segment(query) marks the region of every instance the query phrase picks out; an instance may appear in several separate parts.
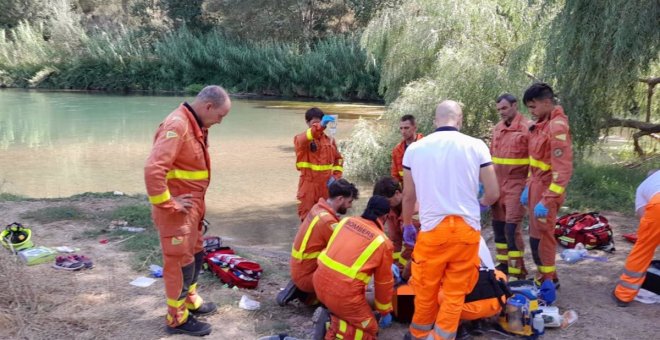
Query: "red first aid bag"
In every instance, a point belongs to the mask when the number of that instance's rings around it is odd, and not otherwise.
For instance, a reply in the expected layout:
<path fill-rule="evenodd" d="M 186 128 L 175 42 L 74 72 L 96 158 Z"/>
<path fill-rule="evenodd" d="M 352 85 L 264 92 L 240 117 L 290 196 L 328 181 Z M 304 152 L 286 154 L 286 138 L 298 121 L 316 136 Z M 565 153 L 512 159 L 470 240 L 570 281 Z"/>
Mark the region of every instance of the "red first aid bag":
<path fill-rule="evenodd" d="M 248 260 L 235 254 L 231 248 L 227 247 L 221 247 L 220 249 L 206 254 L 204 260 L 210 270 L 223 282 L 231 286 L 236 286 L 240 288 L 256 288 L 260 279 L 263 270 L 259 264 L 253 261 Z"/>
<path fill-rule="evenodd" d="M 602 249 L 608 251 L 614 250 L 613 235 L 608 220 L 597 212 L 591 212 L 587 213 L 574 213 L 562 216 L 557 220 L 555 228 L 555 236 L 559 243 L 568 248 L 574 248 L 577 243 L 582 243 L 586 249 Z"/>

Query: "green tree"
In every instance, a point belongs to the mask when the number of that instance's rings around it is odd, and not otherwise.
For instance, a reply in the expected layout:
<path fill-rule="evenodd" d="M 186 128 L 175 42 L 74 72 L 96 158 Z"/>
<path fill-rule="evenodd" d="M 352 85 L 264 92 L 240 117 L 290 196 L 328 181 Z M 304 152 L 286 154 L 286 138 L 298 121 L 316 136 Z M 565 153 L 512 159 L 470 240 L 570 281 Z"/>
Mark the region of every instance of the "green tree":
<path fill-rule="evenodd" d="M 211 27 L 206 21 L 203 15 L 203 6 L 204 0 L 161 0 L 167 12 L 169 17 L 173 20 L 176 28 L 179 28 L 184 25 L 193 31 L 202 32 L 209 30 Z"/>
<path fill-rule="evenodd" d="M 363 44 L 382 67 L 380 91 L 390 106 L 377 127 L 362 124 L 360 128 L 371 129 L 372 135 L 364 131 L 356 131 L 356 137 L 360 140 L 345 147 L 347 170 L 361 177 L 373 178 L 387 173 L 388 160 L 373 160 L 374 157 L 386 159 L 392 147 L 400 138 L 396 129 L 398 119 L 405 114 L 416 115 L 421 132 L 428 133 L 433 129 L 432 123 L 434 108 L 441 99 L 453 99 L 462 102 L 464 114 L 463 131 L 474 136 L 486 137 L 490 128 L 497 119 L 494 100 L 502 92 L 520 93 L 530 82 L 521 68 L 516 72 L 510 72 L 509 64 L 520 45 L 528 41 L 536 21 L 535 15 L 540 9 L 539 5 L 530 6 L 519 1 L 476 0 L 464 1 L 460 5 L 451 0 L 413 0 L 404 2 L 401 6 L 383 10 L 370 23 L 363 35 Z M 352 166 L 365 159 L 378 167 L 356 169 Z M 386 152 L 375 152 L 369 145 L 375 145 Z"/>
<path fill-rule="evenodd" d="M 653 74 L 652 70 L 658 71 L 660 52 L 660 3 L 656 0 L 565 0 L 561 10 L 554 19 L 548 29 L 543 76 L 544 80 L 555 83 L 564 107 L 569 115 L 575 143 L 580 150 L 595 143 L 604 127 L 625 126 L 640 129 L 641 135 L 660 132 L 658 105 L 646 100 L 646 95 L 649 84 L 643 84 L 639 79 L 658 78 L 660 74 Z M 640 124 L 645 115 L 650 116 L 646 124 Z M 634 120 L 619 120 L 628 117 Z"/>

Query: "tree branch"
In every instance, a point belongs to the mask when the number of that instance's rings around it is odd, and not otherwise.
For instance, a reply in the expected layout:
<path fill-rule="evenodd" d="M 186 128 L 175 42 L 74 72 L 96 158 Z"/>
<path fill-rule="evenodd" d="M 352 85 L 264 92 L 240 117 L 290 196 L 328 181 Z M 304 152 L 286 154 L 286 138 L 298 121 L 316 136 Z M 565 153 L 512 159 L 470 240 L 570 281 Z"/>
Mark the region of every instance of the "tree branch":
<path fill-rule="evenodd" d="M 644 156 L 644 152 L 639 144 L 639 138 L 644 137 L 642 136 L 652 135 L 656 133 L 660 133 L 660 124 L 656 124 L 629 119 L 610 118 L 605 122 L 606 128 L 617 127 L 621 127 L 634 128 L 640 130 L 633 134 L 634 149 L 638 155 L 642 157 Z"/>

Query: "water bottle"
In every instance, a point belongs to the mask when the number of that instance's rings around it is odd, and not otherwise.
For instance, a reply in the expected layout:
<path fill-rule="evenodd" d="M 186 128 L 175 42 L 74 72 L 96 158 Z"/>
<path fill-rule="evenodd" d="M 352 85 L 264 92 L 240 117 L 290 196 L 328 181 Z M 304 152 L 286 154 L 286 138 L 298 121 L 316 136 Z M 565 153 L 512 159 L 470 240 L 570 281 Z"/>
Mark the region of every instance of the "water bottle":
<path fill-rule="evenodd" d="M 540 335 L 544 334 L 544 321 L 543 317 L 540 313 L 536 313 L 532 321 L 532 328 L 533 328 L 536 335 Z"/>

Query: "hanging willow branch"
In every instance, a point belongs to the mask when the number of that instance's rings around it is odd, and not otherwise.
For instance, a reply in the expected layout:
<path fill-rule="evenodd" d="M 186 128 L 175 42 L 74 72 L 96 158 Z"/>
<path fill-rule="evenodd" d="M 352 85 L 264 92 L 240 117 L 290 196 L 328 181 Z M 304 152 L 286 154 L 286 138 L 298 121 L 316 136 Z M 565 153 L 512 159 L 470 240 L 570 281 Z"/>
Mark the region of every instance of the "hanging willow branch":
<path fill-rule="evenodd" d="M 651 112 L 651 105 L 652 99 L 654 92 L 654 88 L 659 82 L 660 84 L 660 77 L 650 77 L 646 79 L 639 79 L 639 81 L 647 84 L 648 85 L 647 96 L 647 102 L 646 123 L 650 122 Z"/>

